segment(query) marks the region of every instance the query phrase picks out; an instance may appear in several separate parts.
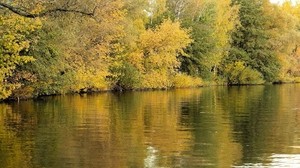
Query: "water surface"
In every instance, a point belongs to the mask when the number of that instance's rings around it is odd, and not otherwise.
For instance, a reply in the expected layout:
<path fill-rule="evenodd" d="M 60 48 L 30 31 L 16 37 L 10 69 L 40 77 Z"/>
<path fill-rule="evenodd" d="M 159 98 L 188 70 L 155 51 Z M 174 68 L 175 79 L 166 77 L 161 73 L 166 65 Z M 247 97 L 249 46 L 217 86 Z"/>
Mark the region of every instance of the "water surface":
<path fill-rule="evenodd" d="M 165 91 L 133 92 L 118 94 L 107 93 L 86 95 L 72 95 L 49 97 L 38 100 L 31 100 L 5 104 L 0 104 L 0 168 L 7 168 L 82 168 L 94 168 L 150 167 L 221 167 L 300 167 L 300 85 L 276 85 L 274 86 L 213 87 Z"/>

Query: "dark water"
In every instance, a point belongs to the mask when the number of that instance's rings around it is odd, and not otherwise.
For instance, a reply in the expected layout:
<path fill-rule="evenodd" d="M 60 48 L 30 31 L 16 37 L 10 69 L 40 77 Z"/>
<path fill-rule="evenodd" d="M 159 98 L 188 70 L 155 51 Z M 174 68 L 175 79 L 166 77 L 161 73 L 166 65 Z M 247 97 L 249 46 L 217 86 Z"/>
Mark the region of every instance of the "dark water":
<path fill-rule="evenodd" d="M 135 168 L 150 167 L 221 167 L 300 167 L 300 85 L 278 85 L 274 86 L 215 87 L 169 91 L 137 92 L 118 94 L 106 93 L 102 94 L 49 97 L 39 100 L 32 100 L 9 104 L 0 104 L 0 168 L 96 168 L 100 167 L 109 168 L 130 167 Z"/>

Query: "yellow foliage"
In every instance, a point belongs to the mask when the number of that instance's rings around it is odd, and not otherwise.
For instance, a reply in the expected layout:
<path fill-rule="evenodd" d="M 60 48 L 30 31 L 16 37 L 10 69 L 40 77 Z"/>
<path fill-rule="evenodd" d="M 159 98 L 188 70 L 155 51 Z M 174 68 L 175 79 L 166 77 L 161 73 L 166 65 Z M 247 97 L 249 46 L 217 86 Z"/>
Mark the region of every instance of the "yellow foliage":
<path fill-rule="evenodd" d="M 172 82 L 170 78 L 170 75 L 165 71 L 154 71 L 149 73 L 148 73 L 142 76 L 141 88 L 148 89 L 166 89 L 172 87 Z"/>
<path fill-rule="evenodd" d="M 145 71 L 145 67 L 143 65 L 143 60 L 144 60 L 142 52 L 138 51 L 134 51 L 130 53 L 129 53 L 127 58 L 127 62 L 128 62 L 134 66 L 141 72 Z"/>
<path fill-rule="evenodd" d="M 271 44 L 275 50 L 281 66 L 280 72 L 278 80 L 283 81 L 289 82 L 294 80 L 292 76 L 297 76 L 297 71 L 298 73 L 300 65 L 299 56 L 299 51 L 298 46 L 300 42 L 299 24 L 300 23 L 299 6 L 293 6 L 290 2 L 286 1 L 282 6 L 279 6 L 272 10 L 267 10 L 266 13 L 273 19 L 268 22 L 271 28 L 270 34 L 273 40 Z M 273 28 L 276 27 L 276 29 Z"/>
<path fill-rule="evenodd" d="M 94 71 L 90 69 L 78 69 L 75 74 L 75 83 L 71 86 L 71 90 L 79 92 L 82 91 L 86 92 L 89 91 L 96 91 L 105 90 L 109 89 L 109 84 L 105 79 L 105 78 L 108 74 L 107 72 L 101 71 Z"/>
<path fill-rule="evenodd" d="M 180 61 L 178 60 L 178 56 L 185 56 L 183 49 L 192 42 L 189 35 L 189 31 L 181 28 L 179 22 L 173 22 L 169 20 L 165 20 L 163 23 L 153 30 L 149 29 L 141 34 L 139 39 L 137 48 L 128 57 L 128 61 L 144 74 L 142 78 L 141 87 L 144 88 L 168 88 L 173 86 L 172 78 L 176 73 L 177 69 L 180 65 Z"/>
<path fill-rule="evenodd" d="M 0 87 L 0 100 L 4 99 L 10 96 L 11 95 L 13 90 L 18 88 L 21 86 L 18 84 L 8 84 L 4 83 L 6 84 L 1 84 Z"/>
<path fill-rule="evenodd" d="M 192 41 L 189 35 L 189 31 L 180 27 L 180 23 L 178 22 L 173 22 L 169 20 L 165 20 L 163 23 L 153 30 L 147 30 L 145 33 L 141 34 L 140 41 L 141 47 L 146 51 L 153 54 L 167 53 L 171 56 L 168 57 L 176 57 L 176 54 L 179 53 L 184 55 L 184 51 L 183 50 L 186 46 L 192 42 Z"/>
<path fill-rule="evenodd" d="M 176 76 L 174 78 L 174 87 L 177 88 L 194 87 L 196 87 L 203 86 L 203 82 L 200 78 L 189 76 L 185 74 L 176 74 Z"/>
<path fill-rule="evenodd" d="M 26 18 L 13 14 L 9 15 L 0 15 L 0 28 L 1 26 L 0 35 L 0 100 L 6 98 L 11 94 L 13 90 L 19 87 L 21 85 L 18 83 L 10 83 L 5 79 L 13 75 L 13 71 L 17 65 L 21 65 L 34 60 L 31 56 L 25 56 L 20 54 L 21 51 L 27 51 L 30 45 L 30 40 L 26 37 L 32 32 L 41 27 L 41 23 L 39 19 L 30 19 Z"/>
<path fill-rule="evenodd" d="M 228 54 L 228 49 L 226 49 L 230 46 L 231 36 L 231 31 L 232 33 L 234 29 L 236 29 L 239 24 L 239 20 L 238 15 L 239 10 L 237 5 L 232 5 L 232 3 L 230 0 L 226 0 L 220 1 L 216 0 L 218 1 L 215 1 L 216 11 L 216 16 L 215 20 L 213 24 L 215 29 L 213 34 L 213 38 L 218 40 L 216 42 L 216 47 L 213 52 L 214 52 L 214 56 L 213 63 L 214 65 L 218 65 L 221 62 L 222 58 L 226 57 Z"/>

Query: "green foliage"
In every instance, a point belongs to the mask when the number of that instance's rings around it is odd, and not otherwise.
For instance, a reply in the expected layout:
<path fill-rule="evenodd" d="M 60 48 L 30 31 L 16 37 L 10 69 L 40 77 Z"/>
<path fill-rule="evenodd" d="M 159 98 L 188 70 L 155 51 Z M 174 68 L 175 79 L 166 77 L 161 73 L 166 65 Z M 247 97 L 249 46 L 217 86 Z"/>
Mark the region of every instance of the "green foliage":
<path fill-rule="evenodd" d="M 228 55 L 228 51 L 230 47 L 231 33 L 235 28 L 238 23 L 238 9 L 236 5 L 231 5 L 231 1 L 229 0 L 222 1 L 208 0 L 201 1 L 197 0 L 193 0 L 183 1 L 178 0 L 176 1 L 171 1 L 169 2 L 171 10 L 174 16 L 182 20 L 184 27 L 188 27 L 192 29 L 191 33 L 194 40 L 190 47 L 187 49 L 187 53 L 191 56 L 182 59 L 181 71 L 186 72 L 191 75 L 196 76 L 200 76 L 207 80 L 213 80 L 216 76 L 218 67 L 220 66 L 222 59 Z M 185 5 L 181 6 L 180 4 Z"/>
<path fill-rule="evenodd" d="M 137 68 L 135 67 L 131 64 L 127 62 L 124 62 L 118 66 L 112 67 L 111 71 L 114 76 L 112 77 L 114 77 L 113 81 L 115 81 L 115 85 L 118 87 L 120 87 L 123 89 L 136 89 L 140 87 L 141 75 Z"/>
<path fill-rule="evenodd" d="M 64 93 L 64 83 L 68 80 L 67 75 L 67 67 L 66 69 L 67 64 L 62 58 L 58 48 L 54 45 L 50 46 L 51 42 L 49 39 L 54 38 L 55 40 L 55 36 L 51 33 L 47 34 L 44 29 L 39 32 L 40 39 L 38 43 L 32 45 L 30 52 L 34 55 L 35 61 L 23 67 L 23 69 L 29 71 L 37 77 L 37 81 L 34 82 L 34 84 L 28 84 L 33 86 L 35 91 L 34 90 L 36 96 L 40 95 L 44 95 Z"/>
<path fill-rule="evenodd" d="M 267 23 L 268 20 L 270 20 L 270 16 L 266 14 L 265 9 L 270 5 L 268 1 L 263 1 L 263 2 L 256 0 L 252 1 L 244 0 L 237 0 L 233 2 L 239 3 L 240 7 L 239 17 L 240 19 L 241 25 L 233 34 L 233 44 L 232 44 L 234 48 L 227 59 L 233 62 L 240 60 L 242 60 L 253 69 L 260 72 L 263 76 L 266 81 L 270 82 L 274 81 L 277 77 L 279 72 L 280 66 L 278 58 L 272 48 L 270 43 L 272 39 L 269 33 L 271 28 Z"/>

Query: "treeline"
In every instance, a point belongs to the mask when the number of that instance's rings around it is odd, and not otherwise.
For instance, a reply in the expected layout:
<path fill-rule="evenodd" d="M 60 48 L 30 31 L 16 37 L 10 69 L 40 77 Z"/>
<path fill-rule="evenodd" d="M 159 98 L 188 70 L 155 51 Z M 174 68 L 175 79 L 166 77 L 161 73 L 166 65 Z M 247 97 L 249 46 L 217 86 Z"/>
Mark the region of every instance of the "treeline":
<path fill-rule="evenodd" d="M 294 5 L 289 2 L 279 5 L 272 4 L 267 0 L 129 0 L 56 0 L 52 1 L 24 0 L 5 1 L 1 0 L 0 5 L 0 99 L 15 98 L 26 98 L 44 95 L 119 89 L 163 89 L 175 87 L 187 87 L 200 86 L 206 83 L 225 84 L 256 84 L 278 82 L 294 82 L 299 81 L 300 71 L 300 52 L 298 48 L 300 41 L 300 5 Z"/>

